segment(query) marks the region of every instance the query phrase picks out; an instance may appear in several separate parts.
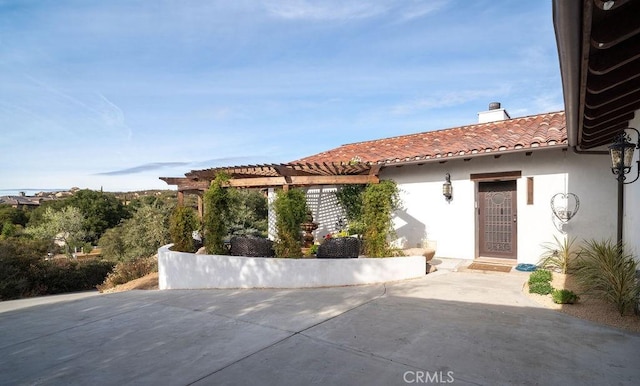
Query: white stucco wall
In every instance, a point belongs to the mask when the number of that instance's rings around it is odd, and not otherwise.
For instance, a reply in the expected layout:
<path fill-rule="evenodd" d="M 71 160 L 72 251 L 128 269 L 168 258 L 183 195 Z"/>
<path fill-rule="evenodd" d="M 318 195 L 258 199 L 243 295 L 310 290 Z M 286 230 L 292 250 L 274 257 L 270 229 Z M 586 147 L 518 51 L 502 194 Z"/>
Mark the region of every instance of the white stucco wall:
<path fill-rule="evenodd" d="M 418 256 L 387 258 L 323 259 L 296 259 L 256 258 L 237 256 L 203 255 L 171 251 L 167 245 L 158 249 L 159 289 L 245 288 L 302 288 L 336 286 L 369 284 L 423 277 L 426 272 L 426 261 L 424 256 Z"/>
<path fill-rule="evenodd" d="M 640 262 L 640 180 L 624 186 L 625 203 L 623 219 L 623 240 L 628 250 L 634 254 L 636 260 Z M 640 110 L 636 110 L 635 117 L 630 123 L 630 127 L 640 130 Z M 640 152 L 636 151 L 634 162 L 634 166 L 631 171 L 628 178 L 631 180 L 637 175 L 637 162 L 640 156 Z M 632 135 L 632 141 L 636 143 L 640 142 L 640 140 L 631 129 L 627 132 Z"/>
<path fill-rule="evenodd" d="M 580 198 L 580 208 L 576 216 L 561 229 L 570 236 L 581 240 L 593 238 L 600 239 L 615 238 L 616 212 L 616 186 L 611 180 L 608 156 L 590 155 L 580 155 L 558 149 L 534 151 L 529 157 L 522 153 L 503 154 L 497 159 L 493 155 L 473 158 L 468 161 L 456 160 L 439 163 L 383 168 L 380 177 L 384 179 L 394 179 L 400 187 L 405 209 L 397 213 L 397 232 L 406 247 L 413 247 L 428 240 L 437 245 L 436 256 L 469 259 L 477 258 L 476 237 L 476 199 L 477 183 L 470 180 L 470 174 L 521 171 L 522 177 L 517 180 L 518 229 L 517 254 L 519 263 L 536 263 L 543 250 L 541 244 L 553 241 L 553 235 L 563 236 L 556 226 L 549 201 L 554 194 L 572 192 Z M 442 186 L 446 172 L 450 173 L 453 187 L 453 201 L 447 202 L 442 195 Z M 527 177 L 534 177 L 534 205 L 527 205 Z"/>

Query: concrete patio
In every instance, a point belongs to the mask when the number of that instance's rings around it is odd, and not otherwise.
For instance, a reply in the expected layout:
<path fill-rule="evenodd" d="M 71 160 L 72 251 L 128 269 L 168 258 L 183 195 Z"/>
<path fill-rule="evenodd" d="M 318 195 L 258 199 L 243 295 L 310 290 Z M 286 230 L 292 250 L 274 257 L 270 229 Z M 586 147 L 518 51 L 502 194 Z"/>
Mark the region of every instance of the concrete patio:
<path fill-rule="evenodd" d="M 213 384 L 270 384 L 348 384 L 401 385 L 409 383 L 500 384 L 639 384 L 640 335 L 602 326 L 539 307 L 520 291 L 528 275 L 521 273 L 456 272 L 444 269 L 420 279 L 376 285 L 300 290 L 198 290 L 134 291 L 102 295 L 86 293 L 0 303 L 0 384 L 160 384 L 164 385 Z"/>

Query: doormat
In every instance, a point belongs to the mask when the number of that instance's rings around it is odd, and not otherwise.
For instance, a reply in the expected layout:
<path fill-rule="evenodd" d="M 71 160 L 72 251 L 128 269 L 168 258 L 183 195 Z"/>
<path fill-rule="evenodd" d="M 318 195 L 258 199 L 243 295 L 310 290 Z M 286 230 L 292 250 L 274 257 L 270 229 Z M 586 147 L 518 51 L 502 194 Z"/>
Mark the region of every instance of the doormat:
<path fill-rule="evenodd" d="M 473 263 L 467 267 L 467 269 L 478 270 L 490 271 L 499 272 L 510 272 L 513 267 L 512 266 L 495 264 L 481 263 L 475 262 Z"/>

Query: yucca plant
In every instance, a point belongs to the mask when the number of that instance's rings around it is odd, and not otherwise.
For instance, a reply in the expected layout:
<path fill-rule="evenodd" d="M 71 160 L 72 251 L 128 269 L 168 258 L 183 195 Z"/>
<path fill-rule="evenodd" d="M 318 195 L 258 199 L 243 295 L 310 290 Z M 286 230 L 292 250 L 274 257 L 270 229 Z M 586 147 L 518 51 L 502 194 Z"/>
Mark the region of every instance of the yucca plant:
<path fill-rule="evenodd" d="M 625 251 L 623 244 L 614 243 L 610 240 L 604 241 L 591 240 L 587 242 L 580 253 L 575 274 L 578 282 L 585 291 L 614 305 L 621 315 L 634 308 L 640 294 L 640 287 L 636 280 L 636 274 L 637 264 L 633 256 Z"/>
<path fill-rule="evenodd" d="M 579 249 L 574 246 L 576 239 L 566 236 L 561 239 L 554 235 L 555 242 L 549 242 L 542 245 L 545 250 L 541 257 L 538 266 L 545 269 L 550 269 L 563 274 L 570 273 L 575 267 L 575 263 L 579 253 Z"/>

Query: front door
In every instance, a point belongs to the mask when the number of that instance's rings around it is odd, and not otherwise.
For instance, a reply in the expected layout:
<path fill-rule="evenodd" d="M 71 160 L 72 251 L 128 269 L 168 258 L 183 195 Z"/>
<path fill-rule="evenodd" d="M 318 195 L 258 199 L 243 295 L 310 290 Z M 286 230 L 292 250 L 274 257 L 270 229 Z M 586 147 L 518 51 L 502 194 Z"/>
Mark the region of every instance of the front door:
<path fill-rule="evenodd" d="M 510 181 L 486 182 L 479 182 L 478 191 L 478 204 L 479 256 L 488 257 L 517 258 L 517 227 L 516 180 Z"/>

